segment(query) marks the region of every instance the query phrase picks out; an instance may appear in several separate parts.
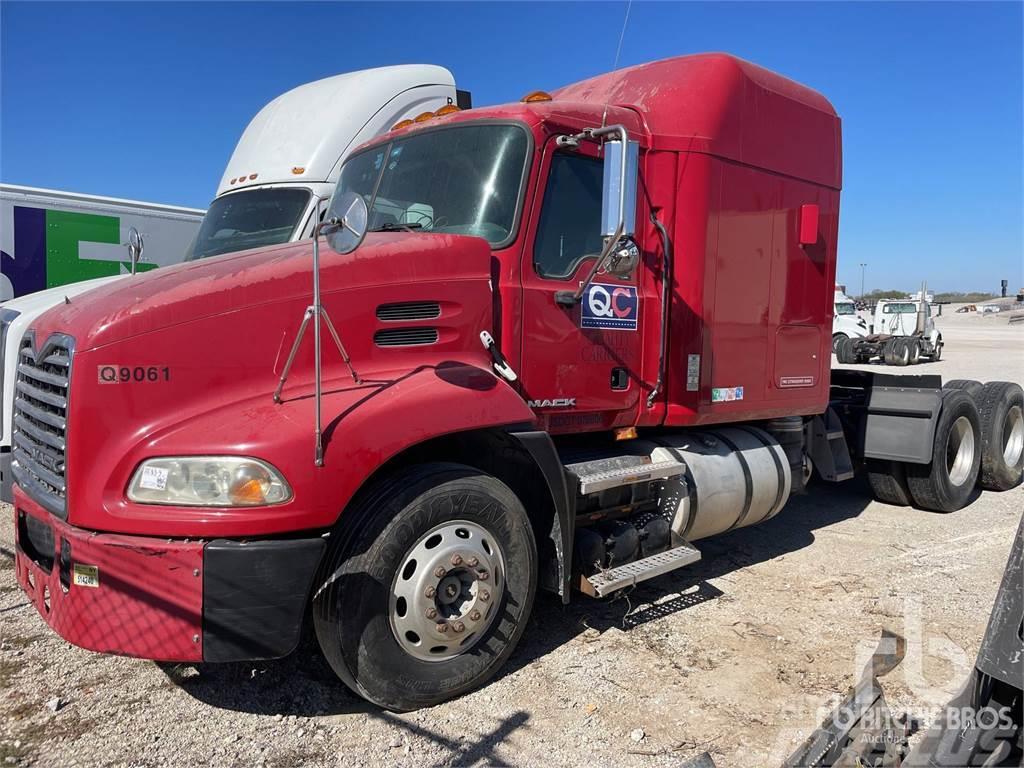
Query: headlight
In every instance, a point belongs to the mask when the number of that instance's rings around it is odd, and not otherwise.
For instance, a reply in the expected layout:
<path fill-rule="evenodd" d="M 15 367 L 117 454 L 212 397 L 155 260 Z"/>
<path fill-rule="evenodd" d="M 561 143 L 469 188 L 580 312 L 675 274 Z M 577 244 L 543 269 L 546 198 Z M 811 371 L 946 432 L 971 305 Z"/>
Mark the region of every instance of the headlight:
<path fill-rule="evenodd" d="M 198 457 L 172 457 L 148 459 L 138 467 L 129 486 L 128 499 L 145 504 L 230 507 L 235 506 L 257 506 L 281 503 L 289 500 L 292 496 L 291 488 L 277 470 L 268 463 L 254 458 L 223 456 L 202 456 Z"/>

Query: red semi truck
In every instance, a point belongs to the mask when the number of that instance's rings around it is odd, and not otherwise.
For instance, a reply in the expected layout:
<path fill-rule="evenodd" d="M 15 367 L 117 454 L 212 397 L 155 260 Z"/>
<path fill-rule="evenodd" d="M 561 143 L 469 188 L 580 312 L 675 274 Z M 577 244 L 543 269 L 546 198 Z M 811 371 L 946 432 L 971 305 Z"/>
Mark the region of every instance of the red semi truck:
<path fill-rule="evenodd" d="M 280 657 L 295 649 L 307 618 L 332 669 L 354 692 L 397 711 L 429 705 L 477 687 L 503 665 L 525 628 L 537 589 L 604 596 L 699 559 L 694 540 L 771 519 L 814 471 L 826 481 L 842 481 L 864 466 L 880 499 L 948 511 L 966 504 L 976 484 L 1004 489 L 1021 479 L 1021 394 L 1016 384 L 969 384 L 943 389 L 939 377 L 829 371 L 841 173 L 840 119 L 823 95 L 728 55 L 698 55 L 632 67 L 499 107 L 421 115 L 357 150 L 346 162 L 319 238 L 183 264 L 100 289 L 42 315 L 23 339 L 15 421 L 16 577 L 45 620 L 69 642 L 99 651 L 189 663 Z M 317 340 L 295 344 L 301 322 L 312 318 Z M 320 350 L 321 322 L 331 335 Z"/>

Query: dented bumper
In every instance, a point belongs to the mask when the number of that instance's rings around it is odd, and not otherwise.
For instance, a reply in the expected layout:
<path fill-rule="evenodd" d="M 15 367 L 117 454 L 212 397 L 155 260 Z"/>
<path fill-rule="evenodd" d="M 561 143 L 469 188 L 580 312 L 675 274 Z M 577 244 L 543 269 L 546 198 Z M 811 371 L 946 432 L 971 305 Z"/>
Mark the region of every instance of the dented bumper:
<path fill-rule="evenodd" d="M 298 642 L 310 586 L 326 542 L 321 538 L 245 542 L 181 540 L 95 532 L 74 527 L 50 514 L 15 486 L 15 569 L 18 582 L 43 619 L 66 641 L 89 650 L 166 661 L 228 661 L 281 657 L 291 652 Z"/>

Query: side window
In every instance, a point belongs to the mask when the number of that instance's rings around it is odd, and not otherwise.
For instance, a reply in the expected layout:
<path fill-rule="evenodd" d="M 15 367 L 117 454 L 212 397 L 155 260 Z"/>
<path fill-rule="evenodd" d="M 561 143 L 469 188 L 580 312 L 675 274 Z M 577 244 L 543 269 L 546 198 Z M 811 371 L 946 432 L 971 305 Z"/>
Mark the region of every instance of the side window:
<path fill-rule="evenodd" d="M 553 156 L 544 196 L 533 253 L 534 268 L 541 277 L 556 278 L 569 277 L 583 258 L 599 254 L 603 244 L 600 228 L 602 196 L 603 161 L 577 154 L 558 153 Z"/>

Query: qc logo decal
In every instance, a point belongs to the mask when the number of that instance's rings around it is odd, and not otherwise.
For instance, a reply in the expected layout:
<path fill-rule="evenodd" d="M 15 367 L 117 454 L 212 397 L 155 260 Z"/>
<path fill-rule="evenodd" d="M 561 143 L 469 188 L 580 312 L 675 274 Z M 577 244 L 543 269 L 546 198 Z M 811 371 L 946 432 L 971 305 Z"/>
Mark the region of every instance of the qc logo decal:
<path fill-rule="evenodd" d="M 637 331 L 638 326 L 639 300 L 636 287 L 593 283 L 588 288 L 581 307 L 581 327 Z"/>

